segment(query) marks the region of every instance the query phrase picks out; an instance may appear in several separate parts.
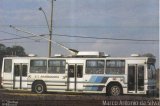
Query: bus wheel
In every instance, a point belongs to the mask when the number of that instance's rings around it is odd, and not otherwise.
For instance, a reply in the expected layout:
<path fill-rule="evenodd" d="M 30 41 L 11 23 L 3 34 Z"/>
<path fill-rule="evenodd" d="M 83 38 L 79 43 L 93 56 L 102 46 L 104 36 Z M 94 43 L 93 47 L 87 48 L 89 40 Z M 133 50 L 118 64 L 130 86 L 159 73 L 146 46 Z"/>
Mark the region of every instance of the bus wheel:
<path fill-rule="evenodd" d="M 45 84 L 41 82 L 38 82 L 34 84 L 32 89 L 34 89 L 32 90 L 36 93 L 40 93 L 38 94 L 42 93 L 45 93 L 46 92 L 46 88 Z"/>
<path fill-rule="evenodd" d="M 122 94 L 122 90 L 121 86 L 120 86 L 116 84 L 112 85 L 110 85 L 109 88 L 109 95 L 112 96 L 118 96 Z"/>

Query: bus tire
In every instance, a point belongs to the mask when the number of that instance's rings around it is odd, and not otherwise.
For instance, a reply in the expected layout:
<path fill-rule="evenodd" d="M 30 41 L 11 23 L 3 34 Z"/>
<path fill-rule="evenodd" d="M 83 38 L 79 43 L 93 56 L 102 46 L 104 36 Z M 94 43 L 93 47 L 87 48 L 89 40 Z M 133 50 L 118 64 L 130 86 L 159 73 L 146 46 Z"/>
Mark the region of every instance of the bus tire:
<path fill-rule="evenodd" d="M 109 84 L 108 90 L 108 94 L 111 96 L 117 96 L 122 95 L 123 91 L 122 92 L 122 87 L 118 84 L 111 84 L 110 86 Z"/>
<path fill-rule="evenodd" d="M 32 87 L 32 90 L 33 92 L 41 94 L 46 92 L 46 84 L 45 86 L 44 82 L 37 81 L 39 82 L 35 82 Z"/>

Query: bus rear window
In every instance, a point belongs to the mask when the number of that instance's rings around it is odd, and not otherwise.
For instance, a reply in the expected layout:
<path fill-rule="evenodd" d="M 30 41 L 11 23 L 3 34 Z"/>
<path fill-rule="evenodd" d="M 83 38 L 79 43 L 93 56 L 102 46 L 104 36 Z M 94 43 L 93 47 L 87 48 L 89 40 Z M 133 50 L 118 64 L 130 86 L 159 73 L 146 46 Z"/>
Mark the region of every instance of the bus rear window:
<path fill-rule="evenodd" d="M 10 59 L 5 59 L 4 62 L 4 72 L 11 72 L 12 68 L 12 60 Z"/>

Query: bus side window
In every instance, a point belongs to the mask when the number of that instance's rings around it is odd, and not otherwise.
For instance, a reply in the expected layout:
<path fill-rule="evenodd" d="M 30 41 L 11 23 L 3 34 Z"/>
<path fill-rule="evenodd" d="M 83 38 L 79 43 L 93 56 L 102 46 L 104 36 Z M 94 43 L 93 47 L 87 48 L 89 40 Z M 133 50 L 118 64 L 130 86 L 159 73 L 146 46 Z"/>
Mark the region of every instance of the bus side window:
<path fill-rule="evenodd" d="M 15 65 L 14 68 L 14 75 L 16 76 L 20 76 L 20 65 Z"/>
<path fill-rule="evenodd" d="M 82 65 L 78 65 L 77 68 L 77 76 L 78 78 L 82 78 L 83 74 L 83 66 Z"/>
<path fill-rule="evenodd" d="M 66 64 L 65 60 L 49 60 L 48 63 L 48 73 L 53 73 L 60 74 L 64 74 L 65 72 L 65 66 Z"/>
<path fill-rule="evenodd" d="M 68 76 L 69 77 L 74 77 L 74 65 L 69 65 Z"/>
<path fill-rule="evenodd" d="M 10 59 L 5 59 L 4 62 L 4 72 L 11 72 L 12 68 L 12 60 Z"/>
<path fill-rule="evenodd" d="M 106 68 L 105 73 L 108 74 L 124 74 L 125 72 L 125 60 L 106 60 Z"/>
<path fill-rule="evenodd" d="M 30 63 L 30 72 L 33 73 L 46 73 L 47 71 L 47 60 L 43 59 L 45 60 L 41 60 L 37 59 L 38 60 L 34 59 L 36 60 L 31 60 Z"/>
<path fill-rule="evenodd" d="M 23 65 L 22 76 L 27 76 L 27 65 Z"/>
<path fill-rule="evenodd" d="M 85 73 L 88 74 L 104 74 L 104 70 L 105 62 L 104 60 L 86 60 L 86 68 Z"/>

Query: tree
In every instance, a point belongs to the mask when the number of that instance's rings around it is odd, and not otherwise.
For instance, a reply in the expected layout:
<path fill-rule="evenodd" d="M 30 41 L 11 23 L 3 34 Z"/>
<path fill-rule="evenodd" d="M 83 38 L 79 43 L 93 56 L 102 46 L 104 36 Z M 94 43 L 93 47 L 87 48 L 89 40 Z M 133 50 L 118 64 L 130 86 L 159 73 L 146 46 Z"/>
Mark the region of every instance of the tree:
<path fill-rule="evenodd" d="M 5 56 L 6 50 L 5 52 L 6 46 L 2 44 L 0 44 L 0 69 L 1 69 L 3 57 Z"/>
<path fill-rule="evenodd" d="M 14 55 L 19 56 L 26 56 L 26 54 L 24 48 L 21 46 L 13 46 L 12 49 L 12 53 L 13 51 Z"/>
<path fill-rule="evenodd" d="M 6 54 L 9 56 L 26 56 L 26 54 L 24 48 L 21 46 L 14 46 L 12 47 L 7 47 L 6 50 Z"/>
<path fill-rule="evenodd" d="M 6 47 L 6 56 L 13 56 L 12 49 L 11 47 Z"/>
<path fill-rule="evenodd" d="M 144 53 L 146 54 L 142 54 L 141 56 L 148 57 L 156 57 L 151 53 Z"/>
<path fill-rule="evenodd" d="M 19 46 L 7 47 L 3 44 L 0 44 L 0 69 L 1 69 L 3 58 L 3 57 L 8 56 L 26 56 L 26 54 L 24 48 L 21 46 Z"/>
<path fill-rule="evenodd" d="M 5 51 L 6 47 L 4 44 L 0 44 L 0 56 L 1 56 L 5 55 Z"/>

